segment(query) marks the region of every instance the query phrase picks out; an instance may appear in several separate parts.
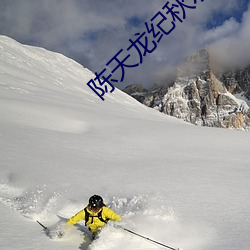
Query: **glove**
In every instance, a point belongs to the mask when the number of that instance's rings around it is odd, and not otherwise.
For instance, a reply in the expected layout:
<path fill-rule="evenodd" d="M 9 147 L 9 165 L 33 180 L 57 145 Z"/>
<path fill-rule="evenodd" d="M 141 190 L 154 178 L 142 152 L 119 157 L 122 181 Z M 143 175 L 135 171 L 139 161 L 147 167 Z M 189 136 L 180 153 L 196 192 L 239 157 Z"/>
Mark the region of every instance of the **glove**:
<path fill-rule="evenodd" d="M 60 230 L 56 232 L 57 236 L 57 238 L 62 238 L 65 233 L 64 231 Z"/>
<path fill-rule="evenodd" d="M 65 234 L 71 227 L 72 226 L 66 223 L 62 225 L 59 225 L 56 230 L 56 237 L 58 238 L 62 238 Z"/>

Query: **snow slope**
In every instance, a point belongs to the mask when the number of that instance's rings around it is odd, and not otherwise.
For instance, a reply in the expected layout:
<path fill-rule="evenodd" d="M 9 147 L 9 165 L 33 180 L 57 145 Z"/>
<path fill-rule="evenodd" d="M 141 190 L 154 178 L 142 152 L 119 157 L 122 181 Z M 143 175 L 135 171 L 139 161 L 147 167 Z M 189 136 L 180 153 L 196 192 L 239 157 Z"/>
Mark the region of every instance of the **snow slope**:
<path fill-rule="evenodd" d="M 250 182 L 249 149 L 250 136 L 248 132 L 197 127 L 164 115 L 137 102 L 132 98 L 117 89 L 111 94 L 106 94 L 104 102 L 99 99 L 86 84 L 93 76 L 91 72 L 75 62 L 61 55 L 39 48 L 22 45 L 7 37 L 0 36 L 0 198 L 1 225 L 0 249 L 47 249 L 134 250 L 141 249 L 145 250 L 162 249 L 161 247 L 109 225 L 102 232 L 99 239 L 91 244 L 82 231 L 86 231 L 82 223 L 69 229 L 63 239 L 51 239 L 45 235 L 41 227 L 36 223 L 36 219 L 53 228 L 59 220 L 58 215 L 67 218 L 82 209 L 87 203 L 89 196 L 96 193 L 103 196 L 106 204 L 122 216 L 124 227 L 173 247 L 180 247 L 186 250 L 209 250 L 216 249 L 225 250 L 250 250 L 250 200 Z"/>

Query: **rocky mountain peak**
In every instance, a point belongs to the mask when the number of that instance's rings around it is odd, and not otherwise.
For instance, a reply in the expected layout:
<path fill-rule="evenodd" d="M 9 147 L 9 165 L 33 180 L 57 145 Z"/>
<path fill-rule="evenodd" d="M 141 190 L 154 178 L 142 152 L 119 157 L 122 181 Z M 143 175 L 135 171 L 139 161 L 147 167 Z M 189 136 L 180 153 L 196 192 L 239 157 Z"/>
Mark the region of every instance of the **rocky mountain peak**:
<path fill-rule="evenodd" d="M 209 53 L 207 49 L 201 49 L 201 50 L 189 57 L 185 60 L 185 62 L 180 65 L 177 70 L 177 77 L 193 77 L 198 75 L 203 76 L 201 75 L 206 74 L 206 72 L 210 70 L 210 62 Z"/>
<path fill-rule="evenodd" d="M 168 115 L 174 116 L 197 125 L 216 127 L 243 129 L 250 129 L 250 111 L 249 107 L 245 101 L 237 98 L 233 94 L 237 92 L 248 93 L 246 89 L 250 84 L 250 66 L 248 71 L 244 70 L 239 72 L 228 72 L 219 74 L 215 74 L 212 68 L 209 51 L 204 48 L 188 58 L 177 68 L 177 77 L 171 86 L 167 86 L 155 87 L 148 91 L 143 90 L 139 93 L 130 93 L 134 98 L 148 106 L 156 109 Z"/>

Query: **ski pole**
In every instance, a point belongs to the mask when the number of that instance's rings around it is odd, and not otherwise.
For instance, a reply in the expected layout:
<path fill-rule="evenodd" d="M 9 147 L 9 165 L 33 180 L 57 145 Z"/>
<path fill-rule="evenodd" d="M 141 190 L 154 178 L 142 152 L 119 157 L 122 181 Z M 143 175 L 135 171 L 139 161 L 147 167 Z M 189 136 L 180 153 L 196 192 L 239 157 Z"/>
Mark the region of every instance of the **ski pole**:
<path fill-rule="evenodd" d="M 49 229 L 48 228 L 42 224 L 42 223 L 37 220 L 37 223 L 43 227 L 45 231 Z"/>
<path fill-rule="evenodd" d="M 173 250 L 181 250 L 178 248 L 174 248 L 166 245 L 162 243 L 156 241 L 144 236 L 130 230 L 125 228 L 121 228 L 124 230 L 130 233 L 145 239 L 152 242 L 167 248 Z"/>

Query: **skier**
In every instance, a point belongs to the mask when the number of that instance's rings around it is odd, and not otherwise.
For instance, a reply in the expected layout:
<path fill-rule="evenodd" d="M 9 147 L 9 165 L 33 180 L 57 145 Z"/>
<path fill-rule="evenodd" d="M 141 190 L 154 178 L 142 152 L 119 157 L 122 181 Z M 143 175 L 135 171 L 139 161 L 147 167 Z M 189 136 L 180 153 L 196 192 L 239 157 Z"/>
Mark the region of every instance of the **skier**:
<path fill-rule="evenodd" d="M 110 220 L 119 222 L 121 221 L 121 217 L 112 210 L 110 208 L 106 207 L 101 196 L 97 195 L 94 195 L 89 198 L 89 203 L 86 207 L 70 218 L 67 222 L 67 224 L 71 225 L 75 224 L 81 220 L 85 220 L 85 224 L 89 229 L 92 233 L 92 238 L 94 239 L 97 235 L 101 228 L 105 226 L 106 223 Z"/>

